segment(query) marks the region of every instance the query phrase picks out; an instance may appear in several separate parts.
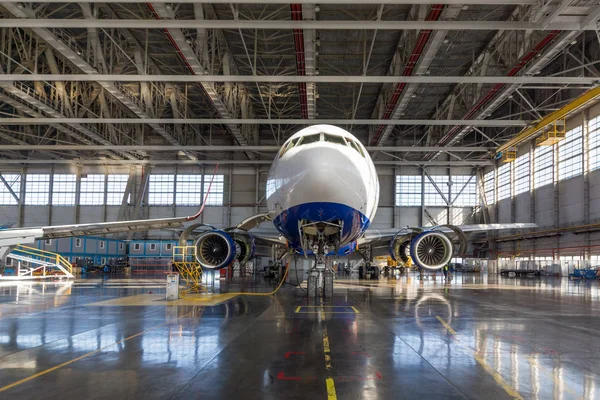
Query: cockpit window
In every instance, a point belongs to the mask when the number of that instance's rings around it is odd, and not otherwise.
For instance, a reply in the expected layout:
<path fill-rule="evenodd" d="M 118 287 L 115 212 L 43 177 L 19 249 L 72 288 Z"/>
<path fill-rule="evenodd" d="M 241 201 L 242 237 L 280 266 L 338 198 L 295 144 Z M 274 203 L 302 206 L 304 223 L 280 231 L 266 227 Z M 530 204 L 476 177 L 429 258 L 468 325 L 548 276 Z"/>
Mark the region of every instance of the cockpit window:
<path fill-rule="evenodd" d="M 298 143 L 299 139 L 298 138 L 289 142 L 287 145 L 281 147 L 283 148 L 280 151 L 279 157 L 281 157 L 289 150 L 294 147 Z"/>
<path fill-rule="evenodd" d="M 312 134 L 314 135 L 309 135 L 301 137 L 299 144 L 301 144 L 303 145 L 318 142 L 320 141 L 320 134 Z"/>
<path fill-rule="evenodd" d="M 328 134 L 324 134 L 324 138 L 326 142 L 334 143 L 339 144 L 346 146 L 347 145 L 345 140 L 344 137 L 340 136 L 332 135 Z"/>
<path fill-rule="evenodd" d="M 362 149 L 359 144 L 354 141 L 355 140 L 348 139 L 348 141 L 353 148 L 361 154 L 361 156 L 365 157 L 364 153 L 362 150 Z"/>

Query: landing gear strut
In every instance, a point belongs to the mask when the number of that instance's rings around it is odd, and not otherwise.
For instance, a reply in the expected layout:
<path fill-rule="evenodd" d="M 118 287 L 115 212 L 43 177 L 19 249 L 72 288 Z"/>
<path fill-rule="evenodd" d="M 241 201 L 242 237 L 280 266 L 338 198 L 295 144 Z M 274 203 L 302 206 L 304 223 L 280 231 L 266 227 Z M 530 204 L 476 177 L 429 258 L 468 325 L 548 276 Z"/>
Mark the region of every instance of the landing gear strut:
<path fill-rule="evenodd" d="M 334 273 L 333 269 L 325 264 L 325 255 L 327 251 L 326 247 L 319 243 L 319 245 L 315 252 L 315 264 L 308 272 L 308 278 L 307 282 L 308 286 L 308 298 L 314 298 L 322 296 L 330 299 L 333 295 L 333 291 Z"/>

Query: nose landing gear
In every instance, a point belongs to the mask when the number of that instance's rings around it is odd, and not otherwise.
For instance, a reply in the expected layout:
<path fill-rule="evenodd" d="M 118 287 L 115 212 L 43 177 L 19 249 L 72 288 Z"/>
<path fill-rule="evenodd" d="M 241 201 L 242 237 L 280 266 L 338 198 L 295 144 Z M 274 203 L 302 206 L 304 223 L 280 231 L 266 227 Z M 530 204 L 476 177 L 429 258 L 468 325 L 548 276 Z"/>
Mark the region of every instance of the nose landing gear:
<path fill-rule="evenodd" d="M 326 264 L 325 257 L 329 248 L 320 241 L 318 245 L 313 250 L 315 257 L 315 264 L 308 272 L 308 278 L 307 282 L 308 290 L 308 298 L 314 298 L 320 297 L 331 298 L 333 295 L 333 286 L 335 273 L 332 267 Z"/>

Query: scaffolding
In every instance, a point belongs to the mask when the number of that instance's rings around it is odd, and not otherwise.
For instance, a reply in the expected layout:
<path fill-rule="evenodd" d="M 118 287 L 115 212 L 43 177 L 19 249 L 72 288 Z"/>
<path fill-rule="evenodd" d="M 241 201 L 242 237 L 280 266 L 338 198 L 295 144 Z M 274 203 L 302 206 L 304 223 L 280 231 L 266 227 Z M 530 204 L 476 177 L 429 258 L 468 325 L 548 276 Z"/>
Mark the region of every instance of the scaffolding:
<path fill-rule="evenodd" d="M 196 259 L 196 246 L 173 246 L 173 263 L 179 272 L 181 280 L 184 282 L 187 288 L 182 291 L 182 294 L 195 293 L 206 293 L 207 291 L 205 287 L 201 284 L 203 271 L 201 266 Z"/>

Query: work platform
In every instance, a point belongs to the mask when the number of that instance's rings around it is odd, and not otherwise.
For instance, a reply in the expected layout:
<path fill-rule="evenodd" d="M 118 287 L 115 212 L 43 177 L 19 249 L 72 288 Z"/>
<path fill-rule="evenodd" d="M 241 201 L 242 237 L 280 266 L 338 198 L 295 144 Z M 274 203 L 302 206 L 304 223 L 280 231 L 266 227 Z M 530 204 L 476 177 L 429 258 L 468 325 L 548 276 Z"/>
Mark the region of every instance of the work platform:
<path fill-rule="evenodd" d="M 595 339 L 600 328 L 600 291 L 597 283 L 555 278 L 526 279 L 460 274 L 449 284 L 429 280 L 424 282 L 410 274 L 398 280 L 376 280 L 337 279 L 333 299 L 311 304 L 298 288 L 286 285 L 272 297 L 224 296 L 219 303 L 167 304 L 158 297 L 164 297 L 164 279 L 91 279 L 60 283 L 27 283 L 46 288 L 25 293 L 4 285 L 0 291 L 0 398 L 118 399 L 123 398 L 166 399 L 358 399 L 367 398 L 390 399 L 460 399 L 555 398 L 594 398 L 600 389 L 600 360 L 591 356 L 600 352 L 600 342 Z M 62 285 L 70 285 L 68 291 L 59 291 Z M 255 290 L 270 290 L 266 285 Z"/>

